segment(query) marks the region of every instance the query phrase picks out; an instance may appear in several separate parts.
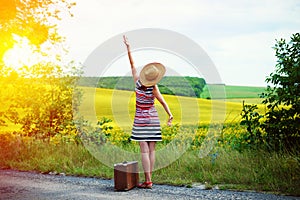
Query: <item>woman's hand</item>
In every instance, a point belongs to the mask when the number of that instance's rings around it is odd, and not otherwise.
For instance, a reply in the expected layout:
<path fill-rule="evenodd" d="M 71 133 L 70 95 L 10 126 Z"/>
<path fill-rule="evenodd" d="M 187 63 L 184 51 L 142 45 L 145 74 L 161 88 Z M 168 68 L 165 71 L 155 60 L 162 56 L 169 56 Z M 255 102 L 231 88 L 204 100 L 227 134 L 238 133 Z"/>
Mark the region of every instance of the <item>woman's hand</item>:
<path fill-rule="evenodd" d="M 123 39 L 126 46 L 129 47 L 129 45 L 128 38 L 124 35 L 123 34 Z"/>
<path fill-rule="evenodd" d="M 167 124 L 169 126 L 173 125 L 172 124 L 173 116 L 171 115 L 170 114 Z"/>

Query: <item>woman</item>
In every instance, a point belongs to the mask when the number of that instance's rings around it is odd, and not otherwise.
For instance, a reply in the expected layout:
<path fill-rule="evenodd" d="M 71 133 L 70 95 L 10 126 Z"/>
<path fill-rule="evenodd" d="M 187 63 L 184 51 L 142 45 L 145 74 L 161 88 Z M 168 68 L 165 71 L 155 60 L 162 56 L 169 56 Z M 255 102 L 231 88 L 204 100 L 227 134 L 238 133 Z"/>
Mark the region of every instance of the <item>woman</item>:
<path fill-rule="evenodd" d="M 142 164 L 144 171 L 145 181 L 137 187 L 144 188 L 152 188 L 153 183 L 151 178 L 154 167 L 155 159 L 155 148 L 156 142 L 162 140 L 160 123 L 157 112 L 154 106 L 154 102 L 155 98 L 160 102 L 169 116 L 167 124 L 170 126 L 172 123 L 173 117 L 171 112 L 166 102 L 161 94 L 157 85 L 156 84 L 160 81 L 163 76 L 165 72 L 165 68 L 162 64 L 158 63 L 150 63 L 144 66 L 139 75 L 137 73 L 131 54 L 130 50 L 130 46 L 126 36 L 123 36 L 125 44 L 127 48 L 133 78 L 136 85 L 135 89 L 136 95 L 136 110 L 133 127 L 132 131 L 131 140 L 139 142 L 142 159 Z"/>

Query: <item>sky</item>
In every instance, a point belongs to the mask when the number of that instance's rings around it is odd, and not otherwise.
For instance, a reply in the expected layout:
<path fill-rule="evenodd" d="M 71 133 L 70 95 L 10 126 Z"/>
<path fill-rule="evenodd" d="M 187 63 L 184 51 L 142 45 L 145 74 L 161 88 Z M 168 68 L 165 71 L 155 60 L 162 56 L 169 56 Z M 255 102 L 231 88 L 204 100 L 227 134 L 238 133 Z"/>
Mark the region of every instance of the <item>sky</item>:
<path fill-rule="evenodd" d="M 300 1 L 296 0 L 189 0 L 93 0 L 76 0 L 77 4 L 72 10 L 74 17 L 66 17 L 60 22 L 59 32 L 67 38 L 66 42 L 69 49 L 69 56 L 78 62 L 84 63 L 92 52 L 104 43 L 114 37 L 130 31 L 149 28 L 170 30 L 185 36 L 200 46 L 212 61 L 221 78 L 221 82 L 227 85 L 260 86 L 266 86 L 265 80 L 268 75 L 275 70 L 276 61 L 275 52 L 273 48 L 277 39 L 284 38 L 288 41 L 293 33 L 300 32 Z M 194 76 L 195 72 L 189 62 L 175 55 L 161 51 L 152 52 L 148 50 L 146 56 L 141 52 L 134 52 L 133 56 L 139 66 L 143 66 L 153 54 L 167 63 L 168 67 L 175 70 L 177 74 L 183 75 Z M 125 54 L 123 54 L 111 62 L 113 63 L 106 70 L 104 75 L 128 75 L 130 66 Z M 134 43 L 135 38 L 127 38 Z M 86 71 L 88 76 L 94 73 Z M 120 36 L 120 46 L 123 40 Z M 124 45 L 124 53 L 127 51 Z M 123 67 L 127 69 L 122 72 Z"/>

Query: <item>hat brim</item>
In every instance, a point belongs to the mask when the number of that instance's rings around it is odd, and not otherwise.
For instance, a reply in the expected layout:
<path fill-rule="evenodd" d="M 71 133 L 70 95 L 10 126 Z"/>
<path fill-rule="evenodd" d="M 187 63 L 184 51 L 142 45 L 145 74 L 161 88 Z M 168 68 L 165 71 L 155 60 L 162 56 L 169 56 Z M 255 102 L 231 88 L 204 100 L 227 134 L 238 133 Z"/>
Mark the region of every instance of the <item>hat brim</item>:
<path fill-rule="evenodd" d="M 155 63 L 150 63 L 144 66 L 140 73 L 140 78 L 139 76 L 140 81 L 144 86 L 149 87 L 155 85 L 161 80 L 164 75 L 166 71 L 165 66 L 160 63 L 154 62 Z M 154 80 L 148 81 L 145 76 L 145 72 L 150 66 L 154 66 L 153 65 L 157 68 L 159 73 L 157 77 Z"/>

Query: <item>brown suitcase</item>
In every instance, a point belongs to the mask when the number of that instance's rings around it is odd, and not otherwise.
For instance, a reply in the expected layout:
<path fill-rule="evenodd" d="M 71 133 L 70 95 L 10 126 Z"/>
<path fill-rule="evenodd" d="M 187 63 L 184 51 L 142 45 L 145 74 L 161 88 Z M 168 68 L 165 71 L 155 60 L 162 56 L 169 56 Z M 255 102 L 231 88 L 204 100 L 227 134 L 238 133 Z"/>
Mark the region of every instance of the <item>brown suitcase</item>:
<path fill-rule="evenodd" d="M 114 164 L 114 180 L 115 190 L 120 191 L 127 191 L 137 186 L 139 182 L 139 178 L 138 163 L 137 161 L 134 161 L 130 162 L 126 162 Z"/>

